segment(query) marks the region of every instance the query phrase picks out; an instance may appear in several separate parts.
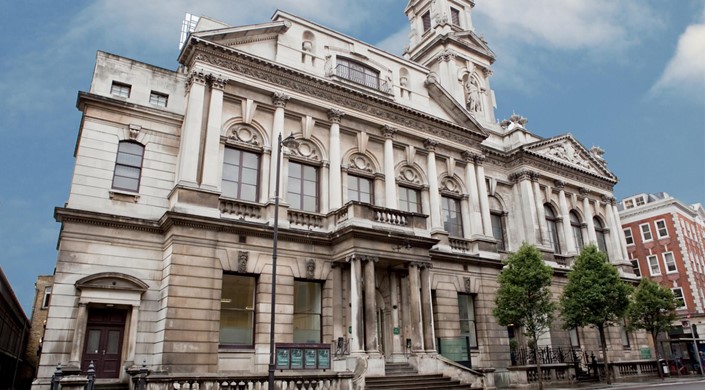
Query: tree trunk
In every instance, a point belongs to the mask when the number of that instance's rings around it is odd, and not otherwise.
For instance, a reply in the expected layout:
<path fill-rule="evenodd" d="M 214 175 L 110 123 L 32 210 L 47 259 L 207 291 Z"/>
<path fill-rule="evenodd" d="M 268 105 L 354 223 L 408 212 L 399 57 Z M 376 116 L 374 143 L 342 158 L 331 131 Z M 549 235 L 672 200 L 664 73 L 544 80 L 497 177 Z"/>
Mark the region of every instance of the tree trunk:
<path fill-rule="evenodd" d="M 664 376 L 661 365 L 660 364 L 660 358 L 659 360 L 660 355 L 658 350 L 658 346 L 657 342 L 658 332 L 649 332 L 651 333 L 652 341 L 654 346 L 656 359 L 656 363 L 659 377 L 663 380 L 665 379 Z"/>
<path fill-rule="evenodd" d="M 536 364 L 538 384 L 538 390 L 544 390 L 543 381 L 543 376 L 541 366 L 541 362 L 538 344 L 537 343 L 537 337 L 538 336 L 534 335 L 532 336 L 534 348 L 534 356 Z"/>
<path fill-rule="evenodd" d="M 606 378 L 606 383 L 611 385 L 611 377 L 609 369 L 609 364 L 607 354 L 607 347 L 604 329 L 604 323 L 598 327 L 600 335 L 601 341 L 601 346 L 603 355 L 603 359 Z"/>

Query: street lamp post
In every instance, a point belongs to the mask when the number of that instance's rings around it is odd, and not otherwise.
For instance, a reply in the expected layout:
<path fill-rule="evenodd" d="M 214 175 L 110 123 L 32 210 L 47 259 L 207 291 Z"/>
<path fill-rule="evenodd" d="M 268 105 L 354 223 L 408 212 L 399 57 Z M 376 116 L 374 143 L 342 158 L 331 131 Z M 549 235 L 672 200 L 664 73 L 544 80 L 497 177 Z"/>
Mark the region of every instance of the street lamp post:
<path fill-rule="evenodd" d="M 280 178 L 281 160 L 281 156 L 282 146 L 295 147 L 297 143 L 292 134 L 283 139 L 281 132 L 278 137 L 276 154 L 275 199 L 275 205 L 273 229 L 272 275 L 270 321 L 270 358 L 268 370 L 268 390 L 273 390 L 274 386 L 275 358 L 275 319 L 276 297 L 276 279 L 277 257 L 278 229 L 279 205 Z"/>

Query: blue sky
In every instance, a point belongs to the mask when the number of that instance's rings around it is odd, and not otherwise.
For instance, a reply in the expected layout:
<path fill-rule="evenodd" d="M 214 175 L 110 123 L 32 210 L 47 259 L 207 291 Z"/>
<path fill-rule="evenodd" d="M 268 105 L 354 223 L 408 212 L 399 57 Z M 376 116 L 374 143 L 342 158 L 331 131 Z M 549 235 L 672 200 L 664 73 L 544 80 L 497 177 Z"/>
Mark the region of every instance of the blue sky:
<path fill-rule="evenodd" d="M 615 190 L 617 199 L 642 192 L 667 192 L 687 203 L 705 202 L 705 0 L 477 0 L 473 18 L 476 32 L 484 36 L 497 55 L 491 82 L 498 101 L 497 117 L 503 119 L 515 112 L 529 119 L 527 128 L 540 136 L 549 137 L 570 132 L 587 147 L 602 146 L 610 169 L 621 179 Z M 0 109 L 0 151 L 0 263 L 29 317 L 36 275 L 53 273 L 60 225 L 53 220 L 53 209 L 67 201 L 73 166 L 73 153 L 81 117 L 75 106 L 78 91 L 88 91 L 97 49 L 175 70 L 181 20 L 186 12 L 213 17 L 233 25 L 265 22 L 279 8 L 400 54 L 408 38 L 408 22 L 403 12 L 407 0 L 257 0 L 201 1 L 173 0 L 73 1 L 27 0 L 7 2 L 3 7 L 6 16 L 0 29 Z"/>

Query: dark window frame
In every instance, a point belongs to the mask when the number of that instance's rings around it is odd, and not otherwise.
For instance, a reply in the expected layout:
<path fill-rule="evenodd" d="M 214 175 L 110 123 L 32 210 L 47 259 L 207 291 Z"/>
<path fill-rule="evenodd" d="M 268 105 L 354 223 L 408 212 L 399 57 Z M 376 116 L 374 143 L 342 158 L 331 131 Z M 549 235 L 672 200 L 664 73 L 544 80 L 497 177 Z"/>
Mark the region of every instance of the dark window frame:
<path fill-rule="evenodd" d="M 112 81 L 111 87 L 110 90 L 110 94 L 113 96 L 124 98 L 129 98 L 131 94 L 131 85 L 126 83 L 116 81 Z M 122 93 L 123 89 L 127 89 L 127 94 L 126 96 Z"/>
<path fill-rule="evenodd" d="M 498 241 L 497 246 L 498 251 L 502 251 L 503 252 L 507 250 L 506 234 L 505 217 L 505 213 L 501 211 L 495 210 L 490 210 L 490 214 L 492 229 L 493 237 Z M 495 225 L 494 221 L 498 219 L 499 225 L 497 228 Z"/>
<path fill-rule="evenodd" d="M 598 248 L 601 251 L 606 254 L 608 254 L 606 236 L 606 230 L 603 223 L 598 217 L 594 217 L 593 220 Z"/>
<path fill-rule="evenodd" d="M 462 238 L 464 234 L 462 216 L 462 210 L 461 199 L 455 196 L 445 194 L 441 194 L 441 201 L 442 221 L 444 230 L 452 237 Z M 453 212 L 457 217 L 457 222 L 453 223 L 448 217 L 450 217 Z M 457 206 L 455 211 L 450 209 L 450 200 Z M 449 229 L 449 224 L 451 228 L 456 227 L 455 229 Z"/>
<path fill-rule="evenodd" d="M 555 254 L 559 254 L 563 252 L 561 252 L 561 244 L 559 230 L 559 223 L 560 221 L 555 212 L 553 208 L 550 204 L 546 203 L 544 206 L 544 214 L 548 229 L 549 239 L 551 242 Z"/>
<path fill-rule="evenodd" d="M 452 7 L 450 7 L 451 21 L 452 25 L 459 27 L 461 27 L 460 18 L 460 12 L 461 11 L 456 8 Z"/>
<path fill-rule="evenodd" d="M 251 337 L 252 343 L 236 343 L 220 342 L 220 332 L 221 328 L 219 326 L 219 348 L 244 349 L 254 348 L 256 343 L 257 312 L 257 296 L 258 276 L 253 274 L 239 273 L 223 272 L 222 283 L 225 283 L 226 276 L 240 277 L 245 278 L 250 278 L 254 280 L 252 295 L 252 309 L 225 309 L 241 312 L 251 313 Z M 222 301 L 221 302 L 219 325 L 222 321 L 222 314 L 223 310 Z M 223 286 L 221 286 L 221 300 L 223 300 L 222 296 Z"/>
<path fill-rule="evenodd" d="M 347 197 L 348 201 L 356 201 L 373 205 L 375 204 L 374 179 L 367 176 L 357 174 L 348 172 L 347 177 Z M 365 193 L 360 190 L 360 181 L 366 181 L 369 185 L 369 193 Z M 360 199 L 362 194 L 365 194 L 369 196 L 369 202 Z M 351 189 L 351 180 L 356 181 L 357 189 Z M 350 195 L 355 195 L 354 197 Z"/>
<path fill-rule="evenodd" d="M 422 20 L 423 32 L 425 33 L 430 30 L 431 30 L 432 25 L 431 20 L 430 10 L 422 14 L 421 18 Z"/>
<path fill-rule="evenodd" d="M 313 313 L 314 315 L 317 314 L 319 319 L 319 337 L 318 341 L 312 344 L 318 344 L 322 343 L 323 337 L 323 291 L 324 285 L 323 281 L 316 280 L 295 278 L 294 280 L 294 284 L 299 283 L 308 283 L 318 285 L 319 289 L 320 307 L 320 313 Z M 296 321 L 295 320 L 296 315 L 302 313 L 297 313 L 296 302 L 296 285 L 294 288 L 294 299 L 292 321 Z M 293 339 L 293 343 L 301 344 L 305 344 L 309 342 L 298 341 L 295 339 Z M 292 337 L 296 337 L 294 333 L 292 333 Z M 303 313 L 309 315 L 311 313 Z"/>
<path fill-rule="evenodd" d="M 144 158 L 146 147 L 142 144 L 138 142 L 130 140 L 123 140 L 118 143 L 118 150 L 117 150 L 112 182 L 111 189 L 136 193 L 138 193 L 141 185 L 141 179 L 143 171 Z M 121 151 L 121 146 L 129 144 L 139 146 L 141 149 L 140 162 L 139 166 L 120 162 L 121 156 L 126 154 L 133 156 L 137 156 L 137 154 L 132 153 L 128 153 L 125 151 Z M 137 183 L 135 188 L 131 188 L 116 186 L 115 179 L 118 177 L 122 178 L 135 179 L 135 177 L 125 176 L 127 175 L 118 174 L 119 167 L 121 167 L 130 170 L 136 170 L 138 174 L 136 178 Z"/>
<path fill-rule="evenodd" d="M 457 296 L 458 304 L 458 308 L 459 322 L 461 326 L 460 329 L 460 337 L 469 336 L 469 345 L 471 349 L 478 349 L 479 347 L 477 333 L 477 328 L 476 301 L 477 294 L 465 293 L 458 292 Z M 461 297 L 466 297 L 466 308 L 468 307 L 467 304 L 469 301 L 472 305 L 473 318 L 462 318 L 462 313 L 461 309 L 462 299 Z M 470 328 L 469 324 L 472 323 L 472 328 L 474 331 L 474 333 L 463 333 L 462 330 L 463 329 L 462 325 L 465 320 L 468 324 L 468 330 Z"/>
<path fill-rule="evenodd" d="M 225 147 L 223 161 L 223 173 L 221 179 L 221 196 L 234 199 L 258 203 L 260 198 L 261 179 L 260 175 L 262 162 L 261 153 L 233 146 L 227 145 Z M 255 156 L 257 158 L 257 162 L 255 190 L 255 195 L 253 200 L 242 198 L 242 189 L 243 169 L 251 169 L 243 165 L 246 154 Z M 238 181 L 225 179 L 225 173 L 226 165 L 229 167 L 238 167 Z M 226 163 L 226 155 L 229 151 L 238 152 L 239 156 L 238 161 L 239 165 Z M 223 190 L 225 181 L 237 184 L 237 194 L 225 194 Z M 247 185 L 252 186 L 252 183 L 244 183 Z"/>
<path fill-rule="evenodd" d="M 582 223 L 578 214 L 574 211 L 570 211 L 569 216 L 571 227 L 571 229 L 576 246 L 577 251 L 580 252 L 585 245 L 582 229 Z"/>
<path fill-rule="evenodd" d="M 417 213 L 423 213 L 422 196 L 421 191 L 417 188 L 406 185 L 401 184 L 396 187 L 398 187 L 398 197 L 399 201 L 398 206 L 399 210 L 408 212 Z M 417 198 L 417 202 L 413 203 L 409 201 L 408 193 L 413 192 Z M 410 205 L 416 204 L 416 210 L 411 210 Z M 405 194 L 405 199 L 402 199 L 402 194 Z M 403 204 L 407 205 L 404 207 L 401 205 Z"/>
<path fill-rule="evenodd" d="M 386 83 L 380 77 L 381 73 L 380 70 L 364 63 L 347 57 L 337 56 L 336 61 L 335 75 L 341 78 L 363 86 L 377 90 L 382 90 Z"/>
<path fill-rule="evenodd" d="M 289 161 L 288 173 L 287 198 L 287 202 L 292 209 L 301 211 L 318 213 L 320 209 L 320 205 L 319 201 L 320 197 L 320 170 L 318 165 L 309 164 L 296 160 L 290 160 Z M 306 183 L 304 179 L 304 169 L 308 169 L 306 168 L 314 169 L 316 178 L 315 183 L 315 196 L 312 197 L 315 199 L 315 210 L 310 210 L 305 208 L 305 197 L 310 197 L 310 195 L 304 195 L 304 191 Z M 300 192 L 296 193 L 292 193 L 290 189 L 292 177 L 291 174 L 291 165 L 298 165 L 302 167 L 302 173 L 301 178 L 293 178 L 301 181 L 299 188 Z M 298 204 L 293 204 L 291 200 L 291 193 L 300 197 Z"/>

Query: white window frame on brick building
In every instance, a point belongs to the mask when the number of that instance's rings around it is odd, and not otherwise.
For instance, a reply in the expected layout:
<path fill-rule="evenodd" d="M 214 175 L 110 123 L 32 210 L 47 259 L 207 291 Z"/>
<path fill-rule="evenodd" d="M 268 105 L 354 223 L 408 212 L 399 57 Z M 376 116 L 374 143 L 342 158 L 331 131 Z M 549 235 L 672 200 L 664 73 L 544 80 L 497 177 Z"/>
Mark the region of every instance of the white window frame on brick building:
<path fill-rule="evenodd" d="M 653 235 L 650 229 L 650 225 L 647 223 L 643 224 L 640 224 L 639 226 L 641 234 L 642 240 L 642 242 L 648 242 L 653 240 Z"/>
<path fill-rule="evenodd" d="M 634 239 L 633 237 L 631 228 L 628 227 L 623 229 L 625 237 L 626 243 L 628 245 L 634 245 Z"/>
<path fill-rule="evenodd" d="M 657 233 L 657 239 L 666 238 L 669 236 L 666 223 L 664 219 L 659 220 L 655 221 L 655 225 Z M 659 224 L 663 224 L 660 227 Z"/>
<path fill-rule="evenodd" d="M 647 262 L 649 266 L 650 275 L 653 276 L 660 276 L 662 273 L 660 267 L 660 266 L 657 255 L 650 255 L 648 256 L 647 257 Z M 656 273 L 654 269 L 655 268 L 657 269 Z"/>
<path fill-rule="evenodd" d="M 674 287 L 676 288 L 671 288 L 671 290 L 674 295 L 677 306 L 676 309 L 679 310 L 687 309 L 687 305 L 686 304 L 685 299 L 682 288 L 680 287 Z M 682 303 L 682 305 L 678 306 L 679 303 Z"/>
<path fill-rule="evenodd" d="M 666 252 L 662 254 L 662 255 L 667 275 L 668 274 L 677 273 L 678 271 L 673 252 Z M 670 257 L 670 261 L 668 260 Z"/>

